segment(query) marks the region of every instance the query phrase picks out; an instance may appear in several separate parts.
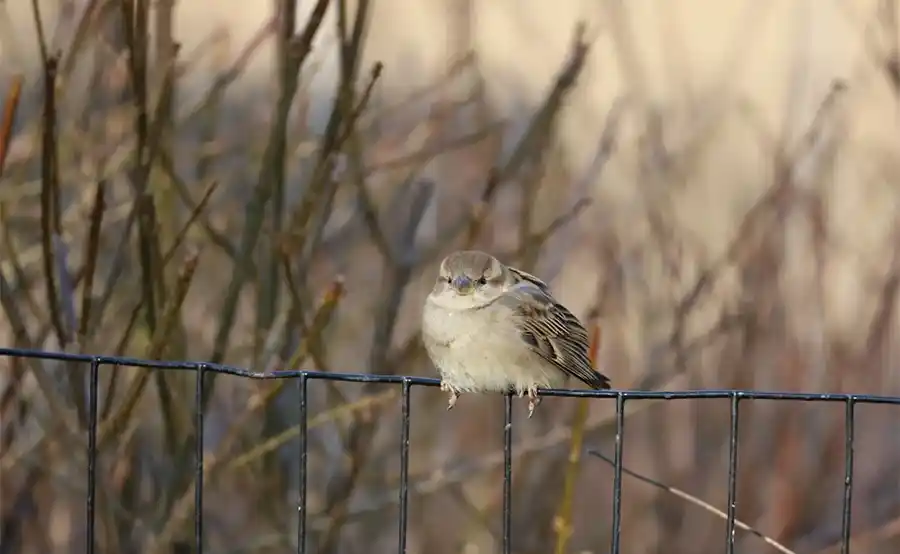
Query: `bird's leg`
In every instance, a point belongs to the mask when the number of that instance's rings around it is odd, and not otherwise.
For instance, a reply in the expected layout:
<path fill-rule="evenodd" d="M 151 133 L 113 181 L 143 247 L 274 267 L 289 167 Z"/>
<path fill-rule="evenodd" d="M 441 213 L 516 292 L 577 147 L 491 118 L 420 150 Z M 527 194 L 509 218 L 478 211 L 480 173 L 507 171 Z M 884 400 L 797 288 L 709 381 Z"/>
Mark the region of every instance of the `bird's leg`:
<path fill-rule="evenodd" d="M 527 394 L 529 399 L 528 410 L 528 418 L 531 418 L 537 405 L 541 402 L 541 398 L 538 395 L 536 386 L 528 387 Z"/>
<path fill-rule="evenodd" d="M 448 401 L 447 410 L 451 410 L 455 405 L 456 402 L 460 395 L 460 392 L 455 390 L 451 390 Z"/>
<path fill-rule="evenodd" d="M 460 391 L 456 389 L 450 384 L 447 382 L 442 380 L 440 386 L 441 391 L 448 392 L 450 393 L 448 400 L 447 410 L 452 409 L 460 395 Z"/>

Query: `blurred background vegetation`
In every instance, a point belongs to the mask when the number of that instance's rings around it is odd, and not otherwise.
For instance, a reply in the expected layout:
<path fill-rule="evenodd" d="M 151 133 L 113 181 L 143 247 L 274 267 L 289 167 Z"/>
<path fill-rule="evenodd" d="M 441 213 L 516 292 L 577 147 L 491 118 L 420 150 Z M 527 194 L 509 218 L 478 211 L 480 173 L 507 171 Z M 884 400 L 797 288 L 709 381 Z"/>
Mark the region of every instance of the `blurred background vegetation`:
<path fill-rule="evenodd" d="M 900 247 L 898 106 L 900 102 L 900 23 L 895 0 L 638 0 L 634 1 L 296 0 L 8 0 L 0 3 L 0 89 L 5 107 L 0 148 L 0 343 L 11 346 L 160 359 L 197 359 L 253 368 L 433 375 L 417 339 L 420 308 L 441 257 L 455 248 L 477 247 L 543 277 L 603 341 L 597 360 L 618 388 L 735 388 L 896 394 Z M 194 376 L 104 367 L 101 376 L 97 529 L 98 553 L 192 552 Z M 86 366 L 3 358 L 0 376 L 0 553 L 84 552 L 86 475 Z M 283 553 L 296 549 L 297 397 L 292 384 L 217 376 L 207 384 L 203 515 L 206 553 Z M 400 391 L 394 388 L 310 383 L 309 553 L 393 552 L 396 547 Z M 797 553 L 839 552 L 843 475 L 843 406 L 749 402 L 742 408 L 737 517 Z M 612 454 L 614 402 L 548 398 L 530 422 L 516 405 L 513 552 L 606 552 L 610 537 L 612 470 L 598 458 L 578 456 L 582 446 Z M 466 397 L 448 414 L 439 391 L 416 389 L 412 400 L 410 553 L 496 552 L 499 542 L 502 471 L 502 399 Z M 728 447 L 728 401 L 638 403 L 627 413 L 626 466 L 725 509 Z M 888 553 L 900 547 L 900 436 L 891 407 L 858 407 L 852 552 Z M 726 523 L 708 511 L 626 475 L 623 501 L 622 552 L 722 552 Z M 738 552 L 776 552 L 759 537 L 738 530 Z"/>

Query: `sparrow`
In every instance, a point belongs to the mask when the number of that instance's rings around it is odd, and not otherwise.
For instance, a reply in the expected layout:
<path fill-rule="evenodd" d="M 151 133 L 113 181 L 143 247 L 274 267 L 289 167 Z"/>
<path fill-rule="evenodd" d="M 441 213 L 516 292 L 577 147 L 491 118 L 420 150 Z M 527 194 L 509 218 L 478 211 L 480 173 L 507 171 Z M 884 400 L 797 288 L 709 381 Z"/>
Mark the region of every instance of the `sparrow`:
<path fill-rule="evenodd" d="M 447 410 L 452 409 L 462 392 L 514 392 L 521 398 L 527 394 L 529 419 L 539 403 L 538 388 L 562 388 L 571 376 L 594 389 L 610 389 L 610 380 L 594 369 L 589 356 L 587 331 L 578 318 L 553 298 L 548 285 L 533 275 L 503 264 L 493 256 L 480 251 L 457 251 L 443 260 L 433 289 L 426 299 L 422 317 L 422 339 L 428 355 L 441 377 L 441 390 L 449 393 Z"/>

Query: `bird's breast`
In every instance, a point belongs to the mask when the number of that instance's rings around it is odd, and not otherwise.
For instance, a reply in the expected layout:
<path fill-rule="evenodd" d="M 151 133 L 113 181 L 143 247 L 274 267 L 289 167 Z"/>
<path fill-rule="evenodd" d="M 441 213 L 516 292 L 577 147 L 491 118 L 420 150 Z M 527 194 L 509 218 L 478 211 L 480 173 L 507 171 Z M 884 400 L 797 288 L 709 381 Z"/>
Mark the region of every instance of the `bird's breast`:
<path fill-rule="evenodd" d="M 427 337 L 440 344 L 449 345 L 460 340 L 464 340 L 472 334 L 477 333 L 482 324 L 466 310 L 450 310 L 437 305 L 432 302 L 427 302 L 423 319 L 423 330 Z"/>
<path fill-rule="evenodd" d="M 532 386 L 555 387 L 562 373 L 543 362 L 521 339 L 503 311 L 491 306 L 482 309 L 464 310 L 452 310 L 428 302 L 423 315 L 423 338 L 430 357 L 444 380 L 463 391 L 504 391 L 512 387 L 516 390 L 526 390 Z"/>

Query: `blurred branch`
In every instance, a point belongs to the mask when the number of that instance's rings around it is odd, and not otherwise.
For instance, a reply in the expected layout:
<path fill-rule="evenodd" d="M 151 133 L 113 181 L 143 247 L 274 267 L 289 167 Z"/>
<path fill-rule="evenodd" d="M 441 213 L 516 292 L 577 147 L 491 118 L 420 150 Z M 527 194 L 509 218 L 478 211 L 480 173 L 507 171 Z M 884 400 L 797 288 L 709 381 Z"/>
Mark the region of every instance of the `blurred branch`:
<path fill-rule="evenodd" d="M 895 517 L 889 521 L 873 529 L 855 533 L 851 539 L 850 544 L 845 546 L 842 541 L 838 541 L 825 548 L 815 551 L 815 554 L 833 554 L 839 552 L 843 553 L 851 551 L 856 552 L 867 552 L 875 550 L 878 543 L 887 541 L 900 535 L 900 517 Z M 891 548 L 889 545 L 885 548 Z"/>
<path fill-rule="evenodd" d="M 218 104 L 230 85 L 243 74 L 253 57 L 266 41 L 276 28 L 276 22 L 274 18 L 264 23 L 251 38 L 229 67 L 217 75 L 209 89 L 195 107 L 187 111 L 186 115 L 179 120 L 178 125 L 183 128 L 195 123 L 212 108 Z M 214 134 L 207 134 L 210 139 L 214 138 Z"/>
<path fill-rule="evenodd" d="M 231 263 L 235 263 L 237 256 L 237 249 L 231 240 L 226 235 L 214 228 L 205 210 L 197 210 L 197 203 L 192 196 L 184 179 L 179 176 L 175 171 L 171 157 L 165 153 L 160 153 L 160 163 L 175 188 L 175 192 L 179 195 L 186 208 L 193 213 L 199 213 L 198 221 L 212 244 L 219 248 L 224 254 L 230 258 Z M 251 259 L 250 275 L 255 275 L 257 270 Z"/>
<path fill-rule="evenodd" d="M 11 301 L 15 301 L 15 305 L 26 305 L 36 319 L 43 319 L 43 311 L 38 305 L 31 293 L 31 281 L 20 259 L 14 239 L 13 233 L 10 227 L 9 215 L 6 203 L 0 201 L 0 225 L 2 232 L 2 242 L 5 252 L 5 258 L 12 274 L 13 281 L 17 286 L 13 288 L 11 283 L 9 293 Z M 4 270 L 0 265 L 0 275 Z"/>
<path fill-rule="evenodd" d="M 661 489 L 687 501 L 711 513 L 724 520 L 728 518 L 727 514 L 708 503 L 685 492 L 680 489 L 667 485 L 637 473 L 627 468 L 622 467 L 622 472 L 650 485 Z M 795 554 L 795 552 L 739 520 L 735 518 L 735 526 L 756 536 L 783 554 Z M 614 465 L 614 461 L 596 450 L 590 449 L 587 453 L 596 457 L 611 465 Z"/>
<path fill-rule="evenodd" d="M 204 458 L 204 478 L 210 481 L 220 474 L 222 470 L 236 469 L 257 460 L 273 451 L 299 433 L 299 425 L 291 428 L 244 453 L 231 457 L 226 456 L 226 452 L 230 449 L 254 413 L 267 407 L 275 397 L 283 388 L 286 381 L 282 380 L 262 395 L 252 397 L 245 412 L 241 416 L 230 428 L 215 454 Z M 190 478 L 179 491 L 174 491 L 172 504 L 167 512 L 168 518 L 158 536 L 154 538 L 150 552 L 166 552 L 177 531 L 184 523 L 189 516 L 189 509 L 193 504 L 193 495 L 196 484 L 192 473 Z M 293 363 L 300 364 L 308 351 L 313 340 L 320 340 L 344 292 L 341 279 L 336 279 L 324 294 L 323 299 L 314 316 L 313 321 L 304 338 L 289 362 L 288 367 L 294 367 Z M 308 429 L 332 419 L 347 416 L 357 410 L 368 410 L 382 401 L 380 396 L 362 399 L 350 405 L 340 406 L 323 414 L 321 419 L 314 417 L 308 423 Z M 395 396 L 395 391 L 390 391 L 389 397 Z"/>
<path fill-rule="evenodd" d="M 344 420 L 351 423 L 358 414 L 370 414 L 393 402 L 397 397 L 396 388 L 383 392 L 364 396 L 357 400 L 336 406 L 314 416 L 309 420 L 307 429 L 313 429 L 327 422 L 338 420 Z M 248 450 L 230 459 L 223 469 L 229 471 L 244 467 L 261 457 L 274 451 L 300 434 L 300 426 L 293 426 L 276 436 L 271 437 Z"/>
<path fill-rule="evenodd" d="M 38 315 L 37 306 L 28 290 L 28 280 L 19 261 L 8 222 L 6 206 L 5 202 L 0 202 L 0 224 L 2 224 L 3 244 L 16 280 L 20 289 L 20 293 L 14 293 L 12 286 L 6 279 L 0 266 L 0 295 L 4 309 L 13 327 L 13 333 L 18 345 L 21 341 L 32 342 L 27 339 L 28 335 L 23 316 L 18 310 L 15 299 L 19 298 L 29 305 L 34 313 Z M 22 75 L 15 75 L 11 82 L 4 101 L 2 122 L 0 120 L 0 179 L 3 176 L 20 98 L 23 80 Z"/>
<path fill-rule="evenodd" d="M 154 49 L 147 45 L 148 56 L 153 55 L 153 66 L 148 74 L 159 90 L 154 115 L 154 124 L 159 130 L 157 134 L 156 158 L 173 151 L 177 62 L 180 48 L 174 37 L 174 10 L 175 0 L 157 0 L 153 3 L 154 21 L 153 29 Z M 154 167 L 155 171 L 151 170 L 151 190 L 158 216 L 159 236 L 159 249 L 164 248 L 172 242 L 172 235 L 178 227 L 177 206 L 174 188 L 164 169 Z M 160 269 L 158 272 L 164 284 L 164 290 L 178 278 L 173 272 Z M 172 352 L 183 352 L 183 329 L 179 322 L 179 346 Z"/>
<path fill-rule="evenodd" d="M 347 445 L 350 464 L 346 473 L 328 485 L 324 510 L 330 517 L 330 523 L 321 542 L 323 553 L 337 552 L 338 539 L 349 512 L 349 500 L 368 457 L 370 445 L 375 433 L 377 417 L 365 419 L 357 418 L 350 427 Z M 394 333 L 400 304 L 405 290 L 412 276 L 413 266 L 402 262 L 390 264 L 387 268 L 379 304 L 376 310 L 372 338 L 367 365 L 368 371 L 381 373 L 393 369 L 385 366 Z M 434 187 L 430 183 L 421 185 L 414 191 L 406 224 L 396 242 L 396 252 L 412 252 L 415 247 L 415 236 L 432 196 Z M 371 387 L 367 386 L 363 388 L 368 392 Z"/>
<path fill-rule="evenodd" d="M 314 255 L 321 245 L 321 232 L 327 220 L 330 206 L 337 191 L 337 184 L 334 174 L 337 158 L 356 129 L 358 119 L 366 108 L 369 97 L 364 95 L 360 102 L 356 102 L 355 85 L 365 28 L 364 24 L 368 16 L 369 0 L 362 0 L 358 6 L 352 30 L 347 28 L 346 1 L 342 0 L 338 4 L 337 31 L 341 41 L 340 54 L 340 76 L 333 105 L 324 133 L 320 140 L 315 164 L 306 190 L 297 208 L 293 211 L 288 231 L 301 255 L 299 266 L 301 270 L 297 277 L 300 282 L 306 282 L 306 273 Z M 372 84 L 380 74 L 380 64 L 375 64 L 372 73 Z M 318 214 L 318 225 L 313 224 Z"/>
<path fill-rule="evenodd" d="M 577 218 L 583 210 L 592 204 L 591 198 L 581 198 L 566 212 L 558 216 L 545 227 L 528 235 L 526 240 L 520 242 L 519 246 L 513 251 L 501 254 L 502 258 L 510 263 L 516 263 L 524 257 L 526 249 L 537 247 L 539 250 L 552 236 Z"/>
<path fill-rule="evenodd" d="M 207 186 L 199 203 L 193 209 L 188 219 L 179 231 L 175 236 L 171 245 L 162 258 L 161 263 L 162 268 L 167 267 L 175 255 L 178 249 L 186 237 L 192 225 L 198 220 L 205 209 L 213 193 L 218 186 L 218 182 L 214 181 Z M 117 355 L 121 355 L 125 353 L 128 344 L 131 339 L 132 333 L 137 320 L 146 298 L 142 297 L 135 304 L 115 350 Z"/>
<path fill-rule="evenodd" d="M 86 345 L 90 324 L 91 309 L 93 300 L 93 285 L 100 244 L 100 234 L 104 213 L 106 209 L 105 199 L 106 183 L 102 178 L 96 183 L 94 201 L 89 220 L 89 230 L 84 259 L 84 282 L 82 286 L 82 298 L 80 314 L 80 323 L 78 329 L 78 339 L 82 352 Z"/>
<path fill-rule="evenodd" d="M 900 241 L 900 215 L 896 215 L 894 221 L 890 239 L 891 252 L 888 272 L 879 291 L 876 311 L 871 320 L 866 331 L 865 346 L 865 358 L 863 363 L 867 365 L 889 364 L 890 350 L 894 335 L 894 326 L 897 298 L 900 293 Z"/>
<path fill-rule="evenodd" d="M 40 7 L 40 0 L 31 0 L 32 12 L 33 18 L 35 25 L 40 56 L 44 64 L 52 57 L 49 54 L 46 38 L 46 34 L 44 28 L 43 19 Z"/>
<path fill-rule="evenodd" d="M 28 347 L 33 344 L 28 332 L 24 317 L 20 311 L 16 303 L 12 285 L 8 281 L 2 271 L 0 271 L 0 301 L 12 329 L 15 344 L 22 346 Z"/>
<path fill-rule="evenodd" d="M 772 184 L 758 201 L 747 211 L 722 255 L 702 270 L 693 284 L 677 303 L 674 310 L 674 321 L 668 342 L 674 349 L 679 360 L 676 365 L 680 368 L 684 368 L 684 352 L 683 343 L 687 319 L 713 289 L 722 273 L 729 266 L 746 255 L 746 250 L 753 247 L 761 232 L 765 231 L 764 218 L 774 209 L 780 209 L 786 200 L 791 200 L 790 194 L 792 189 L 794 168 L 798 160 L 802 159 L 816 144 L 826 121 L 832 114 L 839 98 L 846 88 L 842 83 L 836 82 L 821 104 L 810 126 L 791 153 L 785 153 L 783 148 L 775 152 L 776 162 L 774 179 Z M 656 378 L 651 375 L 643 386 L 653 387 L 652 380 Z"/>
<path fill-rule="evenodd" d="M 162 327 L 151 337 L 150 348 L 151 359 L 158 359 L 169 354 L 172 348 L 172 335 L 177 331 L 180 320 L 182 307 L 193 279 L 200 253 L 192 252 L 187 257 L 181 267 L 174 285 L 174 292 L 173 301 L 167 303 L 163 312 Z M 164 436 L 167 442 L 169 452 L 177 453 L 176 446 L 185 434 L 181 431 L 191 426 L 189 411 L 183 399 L 179 402 L 174 401 L 169 382 L 164 376 L 164 372 L 154 371 L 160 400 L 161 414 L 164 426 Z"/>
<path fill-rule="evenodd" d="M 171 92 L 171 87 L 164 86 L 154 119 L 150 122 L 148 95 L 148 77 L 149 5 L 147 0 L 123 0 L 121 4 L 123 28 L 128 56 L 128 68 L 134 114 L 133 125 L 136 143 L 130 174 L 135 199 L 142 290 L 146 326 L 151 335 L 156 333 L 158 303 L 164 301 L 165 284 L 160 266 L 160 254 L 158 214 L 149 185 L 149 179 L 156 153 L 160 150 L 165 116 L 161 111 L 168 103 L 167 97 Z"/>
<path fill-rule="evenodd" d="M 292 48 L 296 22 L 297 0 L 278 0 L 276 4 L 278 13 L 276 38 L 277 58 L 277 76 L 279 91 L 279 105 L 280 111 L 276 113 L 263 162 L 264 170 L 269 173 L 264 177 L 270 182 L 272 201 L 267 204 L 271 214 L 266 222 L 271 226 L 269 234 L 274 237 L 280 236 L 283 230 L 283 221 L 285 210 L 285 188 L 287 136 L 287 125 L 299 79 L 299 65 L 295 65 L 295 58 Z M 275 319 L 280 297 L 279 244 L 271 240 L 269 246 L 265 249 L 259 275 L 254 340 L 254 364 L 258 358 L 259 341 L 270 329 Z"/>
<path fill-rule="evenodd" d="M 266 205 L 271 197 L 277 175 L 273 173 L 277 164 L 282 164 L 284 160 L 276 155 L 282 151 L 289 111 L 295 94 L 299 71 L 310 52 L 312 43 L 323 21 L 329 2 L 325 0 L 318 0 L 301 36 L 292 40 L 290 63 L 283 71 L 292 71 L 283 87 L 274 111 L 269 136 L 260 169 L 259 178 L 245 213 L 244 228 L 231 280 L 228 286 L 221 310 L 221 316 L 210 359 L 217 364 L 225 358 L 229 340 L 235 321 L 240 293 L 249 274 L 250 261 L 254 256 L 257 242 L 262 228 Z M 205 390 L 204 409 L 213 389 L 214 378 L 211 374 Z"/>
<path fill-rule="evenodd" d="M 64 280 L 65 262 L 60 260 L 65 254 L 61 241 L 59 176 L 58 172 L 56 86 L 58 55 L 48 55 L 39 3 L 33 0 L 32 7 L 42 57 L 44 94 L 41 127 L 41 247 L 47 299 L 52 322 L 60 348 L 67 348 L 68 334 L 63 322 L 56 282 L 56 276 Z M 46 428 L 59 430 L 63 442 L 68 445 L 75 437 L 66 403 L 57 391 L 57 386 L 39 360 L 33 360 L 29 365 L 41 391 L 46 399 L 53 422 Z M 17 345 L 33 348 L 37 346 L 29 336 L 24 318 L 18 309 L 12 287 L 0 271 L 0 301 L 13 329 L 13 333 Z M 0 141 L 0 176 L 5 168 L 11 136 L 22 85 L 22 77 L 15 77 L 10 86 L 8 97 L 5 102 Z M 4 238 L 18 276 L 23 277 L 23 271 L 15 259 L 15 250 L 9 236 Z M 61 282 L 62 290 L 71 282 Z"/>
<path fill-rule="evenodd" d="M 186 297 L 195 272 L 198 260 L 198 253 L 192 253 L 185 260 L 180 269 L 172 296 L 162 312 L 161 324 L 151 338 L 146 357 L 150 359 L 159 359 L 166 349 L 170 334 L 174 330 L 179 318 L 180 311 Z M 126 392 L 118 410 L 100 424 L 97 434 L 97 447 L 98 451 L 102 450 L 112 439 L 119 435 L 131 416 L 153 371 L 149 369 L 139 371 Z"/>
<path fill-rule="evenodd" d="M 125 271 L 128 266 L 128 250 L 131 244 L 131 236 L 137 216 L 138 206 L 137 202 L 133 202 L 124 223 L 120 238 L 115 246 L 109 266 L 103 289 L 96 304 L 96 318 L 98 322 L 102 320 Z"/>
<path fill-rule="evenodd" d="M 443 141 L 439 146 L 426 145 L 420 149 L 393 157 L 365 167 L 363 172 L 365 177 L 369 177 L 378 173 L 405 168 L 411 166 L 418 167 L 441 155 L 445 155 L 454 151 L 469 147 L 482 141 L 487 138 L 496 134 L 502 130 L 504 123 L 499 121 L 488 124 L 473 131 L 463 134 L 458 137 L 452 137 Z"/>
<path fill-rule="evenodd" d="M 382 257 L 389 263 L 393 261 L 394 255 L 381 223 L 375 203 L 367 188 L 364 165 L 365 159 L 363 141 L 358 132 L 353 131 L 348 140 L 348 151 L 350 179 L 357 190 L 357 196 L 363 221 L 374 243 Z M 373 69 L 372 75 L 360 105 L 367 103 L 372 91 L 381 71 L 381 65 L 377 64 Z"/>
<path fill-rule="evenodd" d="M 369 371 L 376 372 L 385 370 L 383 366 L 386 359 L 403 293 L 412 276 L 413 265 L 401 262 L 392 265 L 388 268 L 382 298 L 375 321 L 372 343 L 372 349 L 369 355 L 368 365 Z M 414 250 L 415 236 L 422 219 L 434 193 L 434 186 L 430 183 L 422 183 L 414 190 L 407 221 L 396 244 L 396 252 L 410 252 Z"/>
<path fill-rule="evenodd" d="M 409 475 L 409 494 L 423 496 L 436 493 L 446 488 L 470 479 L 475 475 L 493 471 L 501 467 L 504 462 L 504 452 L 499 448 L 473 461 L 450 463 L 437 468 L 428 468 L 418 473 Z M 527 455 L 548 450 L 570 441 L 572 437 L 572 430 L 565 427 L 558 427 L 545 434 L 513 445 L 513 459 L 515 460 Z M 355 521 L 373 513 L 382 511 L 398 503 L 398 490 L 391 490 L 382 494 L 373 495 L 367 502 L 347 514 L 348 520 Z M 615 413 L 602 416 L 590 417 L 585 421 L 584 432 L 601 433 L 614 432 L 616 423 Z M 632 404 L 626 404 L 626 417 L 630 418 L 664 401 L 651 400 Z M 328 512 L 323 511 L 314 522 L 318 527 L 323 527 L 331 522 Z"/>
<path fill-rule="evenodd" d="M 41 203 L 41 218 L 43 265 L 46 288 L 46 296 L 53 326 L 60 348 L 66 348 L 69 336 L 64 325 L 60 309 L 55 266 L 57 253 L 53 238 L 61 235 L 60 219 L 59 188 L 56 118 L 56 72 L 58 59 L 55 55 L 44 59 L 44 104 L 42 124 L 41 170 L 42 176 Z"/>
<path fill-rule="evenodd" d="M 569 541 L 573 532 L 573 527 L 571 521 L 573 504 L 586 422 L 588 417 L 588 398 L 582 398 L 577 401 L 575 414 L 573 418 L 568 460 L 568 466 L 565 471 L 565 479 L 561 496 L 561 500 L 557 515 L 554 519 L 553 528 L 557 535 L 554 552 L 556 554 L 566 554 Z M 595 318 L 589 325 L 590 333 L 590 358 L 592 363 L 596 367 L 598 353 L 601 346 L 601 329 Z"/>
<path fill-rule="evenodd" d="M 333 315 L 345 293 L 343 277 L 338 276 L 334 280 L 325 294 L 322 302 L 315 314 L 310 325 L 302 324 L 303 340 L 284 366 L 289 369 L 298 368 L 308 354 L 312 354 L 319 368 L 325 369 L 325 363 L 315 354 L 322 351 L 322 333 L 331 321 Z M 302 321 L 301 302 L 293 284 L 288 267 L 287 272 L 287 281 L 291 290 L 292 307 L 300 316 L 299 321 Z"/>
<path fill-rule="evenodd" d="M 2 121 L 0 121 L 0 178 L 2 178 L 5 166 L 12 134 L 13 126 L 15 122 L 21 94 L 23 79 L 22 75 L 15 75 L 10 84 L 4 102 Z"/>
<path fill-rule="evenodd" d="M 484 224 L 491 204 L 500 184 L 515 176 L 529 158 L 536 155 L 545 145 L 554 121 L 562 107 L 565 98 L 575 85 L 577 77 L 581 73 L 589 51 L 589 46 L 584 40 L 584 24 L 580 23 L 576 28 L 568 59 L 559 74 L 550 93 L 535 116 L 531 120 L 525 133 L 504 165 L 491 169 L 479 202 L 467 227 L 465 243 L 471 245 L 476 241 Z"/>
<path fill-rule="evenodd" d="M 299 427 L 293 427 L 282 434 L 239 454 L 232 456 L 225 455 L 225 448 L 221 448 L 217 454 L 205 456 L 203 474 L 205 482 L 213 482 L 224 472 L 236 470 L 247 466 L 256 460 L 284 444 L 299 433 Z M 160 533 L 152 537 L 146 552 L 150 554 L 169 552 L 168 548 L 174 537 L 175 531 L 190 517 L 193 506 L 195 481 L 190 485 L 173 505 L 168 519 L 162 527 Z M 357 411 L 368 411 L 396 397 L 396 390 L 360 398 L 352 403 L 331 408 L 310 418 L 307 425 L 309 431 L 335 420 L 353 417 Z M 269 391 L 265 396 L 254 399 L 243 414 L 245 418 L 265 406 L 273 395 L 273 391 Z M 223 446 L 231 445 L 232 441 L 223 441 Z M 232 428 L 238 430 L 240 425 Z"/>
<path fill-rule="evenodd" d="M 900 99 L 900 28 L 898 28 L 898 13 L 896 0 L 880 0 L 877 5 L 878 15 L 877 19 L 886 37 L 887 51 L 883 61 L 880 65 L 891 86 L 895 97 Z M 866 45 L 871 48 L 872 36 L 866 32 L 862 38 Z"/>
<path fill-rule="evenodd" d="M 614 102 L 607 113 L 598 142 L 590 163 L 585 171 L 574 186 L 575 196 L 587 197 L 592 192 L 593 186 L 601 177 L 615 149 L 618 145 L 619 134 L 622 129 L 622 122 L 627 108 L 633 106 L 628 96 L 619 96 Z"/>

